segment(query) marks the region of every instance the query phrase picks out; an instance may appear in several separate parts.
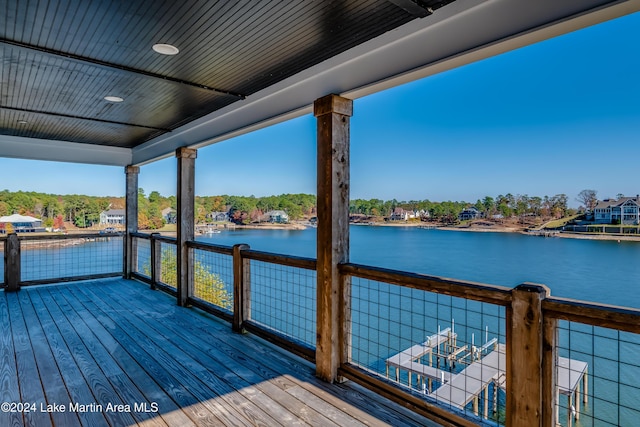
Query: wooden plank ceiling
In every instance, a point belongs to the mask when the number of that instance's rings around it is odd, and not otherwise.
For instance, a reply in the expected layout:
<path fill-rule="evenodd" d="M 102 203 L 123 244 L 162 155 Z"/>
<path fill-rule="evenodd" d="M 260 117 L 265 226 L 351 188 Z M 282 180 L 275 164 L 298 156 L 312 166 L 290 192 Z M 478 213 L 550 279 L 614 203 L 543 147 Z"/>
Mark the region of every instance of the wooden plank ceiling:
<path fill-rule="evenodd" d="M 0 134 L 14 136 L 132 148 L 230 104 L 241 100 L 288 77 L 417 18 L 452 1 L 405 0 L 295 1 L 266 1 L 137 0 L 127 1 L 45 0 L 1 0 L 0 8 Z M 175 45 L 181 51 L 175 56 L 160 55 L 151 49 L 156 42 Z M 119 96 L 125 101 L 117 103 L 105 101 L 104 96 Z"/>

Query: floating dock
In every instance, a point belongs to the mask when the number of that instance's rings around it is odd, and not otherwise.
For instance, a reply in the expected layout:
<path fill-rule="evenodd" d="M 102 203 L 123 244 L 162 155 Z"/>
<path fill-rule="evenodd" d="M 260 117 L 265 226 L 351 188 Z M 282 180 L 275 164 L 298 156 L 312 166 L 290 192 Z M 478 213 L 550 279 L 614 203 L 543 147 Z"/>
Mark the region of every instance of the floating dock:
<path fill-rule="evenodd" d="M 415 345 L 386 359 L 386 374 L 388 378 L 394 377 L 395 381 L 400 382 L 401 372 L 406 372 L 408 377 L 407 384 L 413 389 L 415 375 L 416 387 L 439 402 L 463 410 L 472 402 L 473 413 L 479 417 L 480 396 L 484 395 L 482 400 L 484 404 L 482 415 L 487 420 L 489 416 L 490 386 L 493 386 L 492 401 L 492 413 L 497 413 L 498 390 L 506 391 L 506 345 L 498 342 L 496 338 L 487 341 L 480 347 L 463 345 L 457 346 L 457 336 L 450 327 L 429 337 L 423 343 Z M 583 390 L 583 402 L 587 404 L 588 386 L 587 373 L 588 369 L 587 362 L 559 357 L 557 365 L 558 400 L 560 394 L 567 396 L 567 426 L 571 427 L 574 419 L 578 421 L 580 414 L 581 383 Z M 464 365 L 463 369 L 454 373 L 456 363 Z M 559 426 L 558 411 L 556 410 L 556 421 Z"/>

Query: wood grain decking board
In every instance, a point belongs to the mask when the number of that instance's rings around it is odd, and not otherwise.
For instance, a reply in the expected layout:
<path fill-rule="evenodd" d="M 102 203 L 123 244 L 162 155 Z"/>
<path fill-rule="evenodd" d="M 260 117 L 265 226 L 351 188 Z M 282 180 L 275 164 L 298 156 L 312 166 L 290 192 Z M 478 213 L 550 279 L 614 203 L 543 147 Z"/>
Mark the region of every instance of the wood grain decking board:
<path fill-rule="evenodd" d="M 25 288 L 16 293 L 0 292 L 0 396 L 4 402 L 32 402 L 37 404 L 38 411 L 23 413 L 0 412 L 0 426 L 123 426 L 138 425 L 152 427 L 173 426 L 422 426 L 435 424 L 354 384 L 330 384 L 317 379 L 312 365 L 250 335 L 233 334 L 230 325 L 196 309 L 177 307 L 174 298 L 134 281 L 110 279 L 97 281 Z M 40 405 L 48 406 L 54 403 L 67 407 L 67 412 L 40 412 Z M 71 402 L 85 405 L 86 411 L 68 411 Z M 108 410 L 108 405 L 129 405 L 130 411 Z M 146 404 L 150 411 L 135 410 L 135 403 Z"/>

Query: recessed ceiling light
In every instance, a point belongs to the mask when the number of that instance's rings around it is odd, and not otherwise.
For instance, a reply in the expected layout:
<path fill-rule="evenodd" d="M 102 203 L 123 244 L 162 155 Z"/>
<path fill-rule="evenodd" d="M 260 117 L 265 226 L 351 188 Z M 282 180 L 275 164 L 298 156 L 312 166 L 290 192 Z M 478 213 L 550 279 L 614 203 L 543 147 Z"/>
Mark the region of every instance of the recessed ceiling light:
<path fill-rule="evenodd" d="M 179 53 L 179 49 L 176 47 L 172 45 L 168 44 L 153 44 L 152 49 L 156 52 L 160 54 L 167 55 L 175 55 Z"/>
<path fill-rule="evenodd" d="M 17 123 L 22 125 L 27 124 L 29 123 L 25 120 L 17 120 Z"/>
<path fill-rule="evenodd" d="M 107 101 L 116 103 L 123 102 L 123 98 L 116 96 L 106 96 L 103 98 Z"/>

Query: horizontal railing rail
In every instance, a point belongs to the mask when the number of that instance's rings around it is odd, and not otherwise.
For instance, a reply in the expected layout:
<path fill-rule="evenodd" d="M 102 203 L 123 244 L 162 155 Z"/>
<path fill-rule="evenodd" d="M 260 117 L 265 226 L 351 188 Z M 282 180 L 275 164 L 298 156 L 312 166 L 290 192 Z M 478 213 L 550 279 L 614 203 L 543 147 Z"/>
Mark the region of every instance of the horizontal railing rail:
<path fill-rule="evenodd" d="M 61 234 L 21 234 L 17 236 L 20 241 L 37 241 L 60 240 L 69 240 L 87 238 L 98 238 L 117 237 L 121 237 L 125 234 L 121 232 L 105 233 L 99 233 L 91 232 L 89 233 L 83 233 Z"/>
<path fill-rule="evenodd" d="M 198 249 L 215 253 L 229 255 L 233 255 L 233 248 L 229 246 L 219 245 L 210 243 L 195 241 L 188 241 L 187 244 L 188 248 Z"/>
<path fill-rule="evenodd" d="M 511 289 L 505 287 L 439 277 L 382 268 L 350 263 L 339 264 L 339 269 L 342 274 L 372 280 L 418 289 L 431 291 L 450 296 L 464 298 L 499 305 L 506 306 L 511 303 Z"/>
<path fill-rule="evenodd" d="M 149 240 L 156 240 L 162 242 L 175 244 L 177 240 L 175 237 L 164 236 L 158 233 L 147 233 L 135 232 L 130 234 L 131 236 L 137 238 Z"/>
<path fill-rule="evenodd" d="M 565 298 L 553 297 L 549 297 L 542 301 L 542 307 L 544 315 L 552 318 L 582 323 L 594 326 L 604 327 L 637 334 L 640 334 L 640 309 L 636 309 L 603 304 L 599 304 Z"/>
<path fill-rule="evenodd" d="M 316 260 L 312 258 L 277 254 L 266 252 L 247 249 L 248 250 L 242 250 L 242 256 L 247 259 L 286 266 L 310 270 L 316 270 L 317 266 Z"/>

